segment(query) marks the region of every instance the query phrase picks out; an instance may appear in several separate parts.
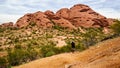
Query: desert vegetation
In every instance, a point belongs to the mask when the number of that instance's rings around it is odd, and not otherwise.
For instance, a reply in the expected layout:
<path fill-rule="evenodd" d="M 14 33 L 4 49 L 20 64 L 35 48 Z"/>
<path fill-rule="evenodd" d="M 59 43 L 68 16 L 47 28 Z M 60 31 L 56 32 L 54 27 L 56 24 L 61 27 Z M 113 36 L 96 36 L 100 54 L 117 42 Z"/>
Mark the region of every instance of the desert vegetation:
<path fill-rule="evenodd" d="M 0 27 L 0 51 L 1 55 L 0 56 L 0 66 L 2 66 L 4 68 L 8 67 L 9 68 L 12 66 L 14 66 L 26 63 L 34 60 L 40 58 L 48 57 L 53 55 L 67 52 L 71 52 L 71 42 L 74 41 L 76 45 L 75 50 L 78 51 L 82 51 L 97 43 L 103 41 L 101 40 L 106 40 L 111 38 L 118 37 L 120 34 L 120 21 L 118 20 L 116 20 L 116 22 L 108 28 L 112 31 L 111 32 L 106 34 L 103 32 L 103 28 L 85 28 L 81 27 L 77 29 L 73 29 L 71 30 L 63 28 L 57 25 L 58 26 L 53 26 L 53 28 L 45 29 L 43 29 L 37 26 L 32 21 L 27 27 L 23 28 L 6 28 Z M 52 39 L 57 37 L 59 36 L 65 37 L 67 38 L 63 39 L 66 43 L 67 44 L 61 47 L 56 47 L 56 46 L 58 43 L 59 42 Z M 82 32 L 81 30 L 82 28 Z"/>

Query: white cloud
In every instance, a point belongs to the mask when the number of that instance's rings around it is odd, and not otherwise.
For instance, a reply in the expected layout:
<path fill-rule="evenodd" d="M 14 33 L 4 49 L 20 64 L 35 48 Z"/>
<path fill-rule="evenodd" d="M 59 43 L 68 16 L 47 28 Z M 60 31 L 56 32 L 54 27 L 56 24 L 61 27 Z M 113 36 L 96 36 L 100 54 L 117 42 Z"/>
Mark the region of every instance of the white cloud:
<path fill-rule="evenodd" d="M 103 15 L 109 18 L 120 18 L 120 12 L 117 11 L 111 8 L 103 8 L 99 9 L 96 11 Z"/>
<path fill-rule="evenodd" d="M 91 0 L 94 1 L 90 4 L 99 4 L 105 2 L 107 0 L 103 0 L 95 1 Z"/>
<path fill-rule="evenodd" d="M 0 14 L 0 23 L 10 22 L 14 22 L 14 24 L 17 20 L 18 19 L 23 15 L 10 15 L 4 14 Z"/>

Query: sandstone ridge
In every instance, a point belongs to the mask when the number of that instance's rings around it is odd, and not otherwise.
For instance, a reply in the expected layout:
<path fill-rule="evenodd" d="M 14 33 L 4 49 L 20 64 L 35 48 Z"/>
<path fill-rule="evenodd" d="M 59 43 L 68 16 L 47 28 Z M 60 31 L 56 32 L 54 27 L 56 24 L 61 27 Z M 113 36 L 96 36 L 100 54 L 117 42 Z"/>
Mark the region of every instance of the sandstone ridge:
<path fill-rule="evenodd" d="M 15 25 L 16 26 L 22 28 L 20 27 L 24 27 L 27 26 L 30 22 L 34 22 L 40 27 L 45 27 L 43 28 L 49 27 L 53 27 L 51 26 L 57 25 L 68 28 L 76 28 L 81 26 L 86 27 L 106 27 L 110 25 L 113 21 L 114 20 L 105 17 L 96 12 L 89 7 L 89 6 L 81 4 L 77 4 L 72 7 L 70 8 L 63 8 L 59 10 L 55 13 L 49 10 L 48 10 L 44 12 L 39 11 L 34 13 L 25 14 L 24 16 L 19 19 L 18 20 Z"/>

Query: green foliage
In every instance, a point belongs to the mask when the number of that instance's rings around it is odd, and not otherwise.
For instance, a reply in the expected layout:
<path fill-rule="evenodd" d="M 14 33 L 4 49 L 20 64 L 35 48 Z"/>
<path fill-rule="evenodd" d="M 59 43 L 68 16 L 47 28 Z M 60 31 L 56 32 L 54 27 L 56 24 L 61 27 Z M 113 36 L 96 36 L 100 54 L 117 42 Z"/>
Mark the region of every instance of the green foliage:
<path fill-rule="evenodd" d="M 62 53 L 67 52 L 71 52 L 72 49 L 70 45 L 66 45 L 68 46 L 64 46 L 60 48 L 60 52 Z"/>
<path fill-rule="evenodd" d="M 12 27 L 11 30 L 19 30 L 19 28 L 17 27 Z"/>
<path fill-rule="evenodd" d="M 17 49 L 14 50 L 12 51 L 13 50 L 9 51 L 8 52 L 8 58 L 10 65 L 14 65 L 13 66 L 17 65 L 22 64 L 22 60 L 24 55 L 25 54 L 23 50 Z"/>
<path fill-rule="evenodd" d="M 83 45 L 86 45 L 84 46 L 88 48 L 90 45 L 93 45 L 99 42 L 105 37 L 104 33 L 103 33 L 101 28 L 89 28 L 85 30 L 87 31 L 86 32 L 82 34 L 82 39 L 83 37 L 82 41 Z"/>
<path fill-rule="evenodd" d="M 15 44 L 16 43 L 19 42 L 19 38 L 17 37 L 12 40 Z"/>
<path fill-rule="evenodd" d="M 43 57 L 46 57 L 51 56 L 55 54 L 58 54 L 59 52 L 58 48 L 54 47 L 56 46 L 50 45 L 44 45 L 46 46 L 41 46 L 41 53 Z"/>
<path fill-rule="evenodd" d="M 0 68 L 6 68 L 8 66 L 7 59 L 4 57 L 0 57 Z"/>
<path fill-rule="evenodd" d="M 46 57 L 48 57 L 56 54 L 55 53 L 54 51 L 50 51 L 46 53 L 45 56 Z"/>
<path fill-rule="evenodd" d="M 7 29 L 5 28 L 0 27 L 0 33 L 5 31 Z"/>
<path fill-rule="evenodd" d="M 85 46 L 83 46 L 83 45 L 79 43 L 79 44 L 75 46 L 75 50 L 77 51 L 81 51 L 85 50 Z"/>
<path fill-rule="evenodd" d="M 58 25 L 54 25 L 53 28 L 61 31 L 62 30 L 65 28 Z"/>
<path fill-rule="evenodd" d="M 34 49 L 29 49 L 31 48 L 27 49 L 27 55 L 26 59 L 29 59 L 31 61 L 37 59 L 39 56 L 40 58 L 39 52 Z M 26 61 L 25 60 L 25 62 L 26 62 Z"/>
<path fill-rule="evenodd" d="M 53 35 L 49 33 L 49 35 L 47 32 L 46 37 L 49 38 L 53 38 Z"/>
<path fill-rule="evenodd" d="M 16 48 L 18 49 L 8 50 L 8 60 L 10 64 L 10 65 L 14 66 L 22 64 L 26 62 L 28 62 L 36 59 L 39 54 L 38 53 L 35 49 L 20 49 Z"/>
<path fill-rule="evenodd" d="M 36 34 L 36 33 L 35 29 L 33 32 L 32 30 L 32 34 Z"/>
<path fill-rule="evenodd" d="M 16 50 L 17 49 L 22 49 L 21 45 L 18 43 L 15 45 Z"/>
<path fill-rule="evenodd" d="M 17 28 L 11 30 L 11 28 L 8 30 L 5 29 L 1 30 L 0 37 L 1 41 L 2 40 L 0 46 L 10 45 L 10 47 L 5 49 L 4 50 L 4 51 L 8 49 L 8 56 L 7 54 L 8 59 L 7 59 L 9 64 L 13 66 L 23 64 L 30 61 L 40 58 L 51 56 L 57 54 L 68 52 L 71 52 L 73 50 L 71 46 L 71 42 L 73 41 L 75 42 L 75 46 L 74 50 L 77 51 L 82 51 L 84 50 L 91 45 L 93 45 L 101 41 L 101 39 L 103 39 L 110 36 L 111 35 L 107 35 L 107 36 L 102 32 L 102 28 L 86 28 L 74 29 L 68 30 L 56 24 L 52 21 L 50 21 L 54 24 L 53 28 L 50 28 L 45 30 L 35 26 L 36 24 L 33 22 L 30 23 L 28 27 L 22 28 L 17 31 Z M 57 37 L 59 36 L 68 37 L 65 39 L 61 39 L 64 40 L 67 44 L 68 45 L 61 47 L 56 47 L 56 43 L 58 43 L 52 39 Z M 115 25 L 113 29 L 117 30 L 120 28 L 116 27 L 118 28 L 115 27 L 119 25 Z M 119 34 L 119 31 L 116 31 L 114 32 Z M 82 32 L 81 29 L 83 30 L 83 34 Z M 1 48 L 0 51 L 3 51 Z M 36 27 L 33 27 L 34 26 Z M 5 33 L 2 33 L 3 32 Z"/>
<path fill-rule="evenodd" d="M 0 47 L 0 51 L 3 51 L 5 49 L 1 48 Z"/>
<path fill-rule="evenodd" d="M 115 32 L 115 34 L 119 35 L 120 33 L 120 21 L 118 20 L 116 20 L 114 24 L 109 27 Z"/>
<path fill-rule="evenodd" d="M 37 24 L 34 22 L 30 22 L 29 25 L 31 26 L 35 26 Z"/>

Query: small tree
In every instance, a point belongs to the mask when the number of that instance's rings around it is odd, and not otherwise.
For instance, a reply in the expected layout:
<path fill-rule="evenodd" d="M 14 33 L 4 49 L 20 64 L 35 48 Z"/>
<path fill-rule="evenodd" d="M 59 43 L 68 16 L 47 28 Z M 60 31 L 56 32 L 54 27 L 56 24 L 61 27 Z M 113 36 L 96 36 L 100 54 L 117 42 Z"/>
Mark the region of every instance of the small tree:
<path fill-rule="evenodd" d="M 83 46 L 84 44 L 86 48 L 87 46 L 87 48 L 91 45 L 93 45 L 100 41 L 101 41 L 102 38 L 104 38 L 104 33 L 103 33 L 101 28 L 89 28 L 85 30 L 87 31 L 86 32 L 82 34 L 82 40 Z"/>
<path fill-rule="evenodd" d="M 0 68 L 7 68 L 8 66 L 7 59 L 4 57 L 0 57 Z"/>
<path fill-rule="evenodd" d="M 120 35 L 120 21 L 118 20 L 116 20 L 114 24 L 109 27 L 114 31 L 114 34 L 119 35 Z"/>

